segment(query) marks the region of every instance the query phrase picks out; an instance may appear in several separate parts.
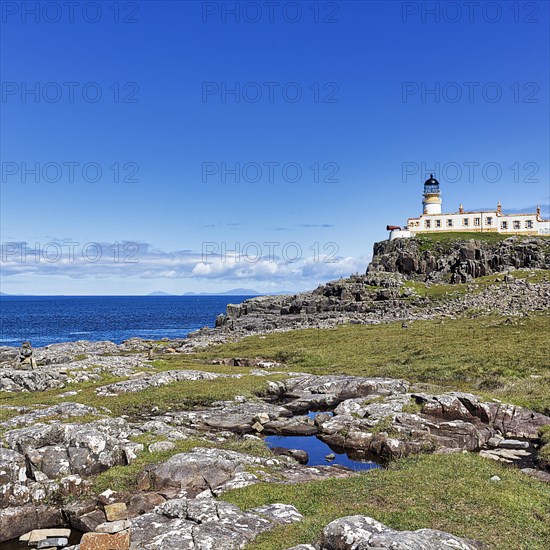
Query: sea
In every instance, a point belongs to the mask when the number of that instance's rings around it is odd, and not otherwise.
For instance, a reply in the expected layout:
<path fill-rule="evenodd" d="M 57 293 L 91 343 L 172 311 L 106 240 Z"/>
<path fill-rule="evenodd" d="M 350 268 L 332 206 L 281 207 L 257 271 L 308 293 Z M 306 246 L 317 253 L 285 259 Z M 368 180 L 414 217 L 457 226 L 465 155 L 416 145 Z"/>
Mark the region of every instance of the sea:
<path fill-rule="evenodd" d="M 118 343 L 133 337 L 148 339 L 180 338 L 202 327 L 213 327 L 217 315 L 225 312 L 228 303 L 239 303 L 252 296 L 42 296 L 12 296 L 0 295 L 0 346 L 20 346 L 23 341 L 30 341 L 34 348 L 56 343 L 83 340 L 97 341 L 108 340 Z"/>

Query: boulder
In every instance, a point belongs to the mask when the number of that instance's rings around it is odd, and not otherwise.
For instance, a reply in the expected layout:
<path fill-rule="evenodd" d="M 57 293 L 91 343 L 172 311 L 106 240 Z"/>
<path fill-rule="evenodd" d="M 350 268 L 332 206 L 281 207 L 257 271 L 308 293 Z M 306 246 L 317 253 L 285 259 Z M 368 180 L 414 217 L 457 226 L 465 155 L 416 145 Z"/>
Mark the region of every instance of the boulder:
<path fill-rule="evenodd" d="M 32 370 L 10 369 L 0 369 L 0 391 L 12 392 L 31 391 L 29 392 L 42 391 L 54 388 L 64 388 L 65 382 L 61 376 L 56 372 L 52 371 Z"/>
<path fill-rule="evenodd" d="M 58 526 L 63 526 L 65 521 L 60 510 L 55 507 L 40 505 L 28 505 L 24 506 L 5 508 L 0 511 L 0 542 L 4 542 L 13 539 L 17 538 L 33 530 Z"/>
<path fill-rule="evenodd" d="M 250 433 L 263 430 L 255 430 L 252 426 L 263 427 L 269 421 L 292 417 L 292 412 L 285 407 L 257 400 L 243 402 L 237 401 L 217 402 L 211 409 L 196 411 L 184 411 L 171 414 L 169 418 L 171 423 L 203 431 L 214 429 L 219 430 L 227 430 L 238 433 Z M 263 422 L 257 421 L 259 416 Z"/>
<path fill-rule="evenodd" d="M 105 505 L 104 509 L 107 521 L 112 522 L 112 521 L 125 520 L 128 518 L 128 511 L 127 507 L 125 503 L 114 503 L 112 504 Z"/>
<path fill-rule="evenodd" d="M 157 506 L 162 504 L 167 500 L 161 495 L 154 492 L 140 492 L 131 496 L 127 504 L 129 517 L 133 518 L 151 511 Z"/>
<path fill-rule="evenodd" d="M 210 499 L 181 499 L 168 500 L 151 513 L 135 518 L 132 522 L 132 542 L 139 548 L 170 550 L 202 550 L 218 548 L 226 550 L 236 550 L 242 548 L 261 533 L 279 525 L 291 524 L 303 518 L 293 506 L 282 504 L 274 504 L 243 512 L 237 506 L 221 501 Z"/>
<path fill-rule="evenodd" d="M 101 533 L 114 534 L 129 529 L 131 526 L 131 522 L 126 519 L 122 519 L 124 520 L 109 521 L 99 524 L 95 529 L 96 532 Z"/>
<path fill-rule="evenodd" d="M 271 450 L 275 455 L 284 456 L 289 456 L 293 458 L 301 464 L 307 464 L 309 460 L 309 456 L 307 452 L 303 450 L 299 449 L 289 449 L 281 447 L 272 447 Z"/>
<path fill-rule="evenodd" d="M 383 549 L 432 550 L 475 550 L 481 546 L 472 541 L 454 536 L 445 532 L 429 529 L 422 529 L 415 531 L 398 531 L 390 528 L 372 518 L 365 516 L 348 516 L 336 520 L 328 524 L 323 531 L 320 544 L 321 550 L 361 550 L 370 548 Z"/>
<path fill-rule="evenodd" d="M 39 423 L 31 426 L 7 431 L 3 436 L 9 448 L 0 448 L 0 506 L 21 506 L 31 502 L 35 504 L 60 497 L 77 496 L 85 490 L 89 483 L 82 479 L 114 466 L 128 464 L 136 449 L 142 446 L 127 441 L 131 431 L 125 420 L 121 418 L 106 418 L 85 424 L 66 424 L 59 422 L 44 424 Z"/>
<path fill-rule="evenodd" d="M 262 426 L 266 433 L 281 435 L 296 436 L 307 436 L 316 434 L 318 432 L 318 428 L 314 423 L 312 419 L 307 416 L 296 416 L 294 417 L 271 421 Z"/>
<path fill-rule="evenodd" d="M 149 388 L 155 388 L 165 386 L 176 382 L 198 380 L 211 380 L 222 377 L 227 377 L 232 375 L 228 375 L 192 370 L 174 370 L 153 374 L 148 374 L 140 377 L 111 384 L 97 388 L 96 391 L 99 396 L 113 396 L 126 393 L 132 393 L 142 391 Z"/>
<path fill-rule="evenodd" d="M 8 431 L 4 436 L 11 449 L 23 454 L 29 462 L 33 472 L 40 471 L 55 476 L 66 473 L 78 474 L 84 476 L 95 474 L 113 466 L 128 463 L 123 447 L 130 433 L 129 427 L 123 418 L 106 418 L 85 424 L 37 424 L 31 427 Z"/>
<path fill-rule="evenodd" d="M 204 489 L 217 487 L 230 480 L 235 474 L 238 468 L 236 463 L 221 456 L 217 457 L 201 456 L 197 453 L 181 453 L 173 456 L 163 463 L 155 467 L 148 472 L 151 480 L 151 487 L 156 490 L 165 489 L 170 487 L 179 489 L 194 488 Z"/>
<path fill-rule="evenodd" d="M 103 510 L 98 509 L 98 504 L 96 500 L 88 500 L 86 501 L 77 501 L 67 505 L 63 509 L 63 514 L 69 524 L 72 528 L 82 532 L 89 532 L 94 531 L 97 526 L 107 520 Z"/>
<path fill-rule="evenodd" d="M 165 452 L 170 451 L 176 448 L 176 444 L 170 441 L 157 441 L 159 442 L 152 443 L 148 448 L 150 453 Z"/>
<path fill-rule="evenodd" d="M 408 392 L 409 384 L 404 380 L 380 378 L 370 378 L 342 375 L 328 375 L 326 376 L 304 376 L 291 379 L 277 385 L 270 386 L 271 393 L 285 398 L 285 407 L 293 412 L 304 412 L 335 407 L 341 402 L 351 398 L 388 396 L 392 394 Z"/>
<path fill-rule="evenodd" d="M 129 550 L 130 546 L 130 533 L 128 532 L 123 532 L 114 534 L 92 533 L 85 533 L 82 538 L 80 544 L 80 550 Z"/>

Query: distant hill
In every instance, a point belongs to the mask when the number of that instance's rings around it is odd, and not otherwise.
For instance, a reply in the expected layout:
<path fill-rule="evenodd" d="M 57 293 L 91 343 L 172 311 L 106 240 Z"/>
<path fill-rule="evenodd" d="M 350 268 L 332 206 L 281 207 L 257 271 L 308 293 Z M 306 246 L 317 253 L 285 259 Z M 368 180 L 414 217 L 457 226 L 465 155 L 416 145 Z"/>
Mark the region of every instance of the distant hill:
<path fill-rule="evenodd" d="M 238 288 L 220 292 L 202 293 L 188 292 L 182 295 L 187 296 L 253 296 L 276 295 L 283 295 L 294 294 L 297 292 L 289 291 L 267 292 L 260 292 L 256 290 L 252 289 L 241 288 Z"/>
<path fill-rule="evenodd" d="M 264 294 L 253 289 L 240 288 L 236 288 L 222 292 L 210 292 L 204 293 L 188 292 L 183 295 L 188 296 L 192 295 L 199 296 L 211 295 L 218 296 L 230 296 L 228 295 L 235 296 L 256 296 Z"/>
<path fill-rule="evenodd" d="M 253 289 L 237 288 L 221 292 L 202 293 L 190 292 L 183 293 L 183 296 L 248 296 L 279 295 L 283 295 L 296 294 L 296 292 L 288 291 L 282 291 L 270 293 L 259 292 Z M 153 291 L 145 296 L 179 296 L 178 294 L 174 294 L 162 291 Z M 11 294 L 0 292 L 0 296 L 35 296 L 33 295 Z M 56 296 L 62 296 L 61 294 Z"/>

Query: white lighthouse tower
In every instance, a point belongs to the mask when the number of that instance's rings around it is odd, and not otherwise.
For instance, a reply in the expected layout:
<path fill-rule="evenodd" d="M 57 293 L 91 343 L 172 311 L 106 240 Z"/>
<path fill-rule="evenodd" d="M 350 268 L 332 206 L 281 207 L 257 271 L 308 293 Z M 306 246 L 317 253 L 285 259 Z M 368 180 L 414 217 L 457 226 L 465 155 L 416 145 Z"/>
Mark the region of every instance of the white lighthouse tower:
<path fill-rule="evenodd" d="M 439 182 L 430 173 L 430 178 L 424 182 L 423 203 L 422 201 L 423 208 L 423 214 L 431 215 L 432 214 L 441 214 L 442 210 L 442 204 L 441 195 L 439 187 Z"/>

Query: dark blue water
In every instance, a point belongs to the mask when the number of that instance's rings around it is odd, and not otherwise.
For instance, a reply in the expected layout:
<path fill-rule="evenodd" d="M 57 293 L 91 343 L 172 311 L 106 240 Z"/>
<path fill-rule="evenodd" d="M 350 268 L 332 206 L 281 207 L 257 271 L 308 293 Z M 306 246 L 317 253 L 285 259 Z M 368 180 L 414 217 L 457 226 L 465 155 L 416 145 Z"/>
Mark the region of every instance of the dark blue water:
<path fill-rule="evenodd" d="M 265 437 L 266 444 L 270 447 L 282 447 L 288 449 L 298 449 L 306 451 L 309 456 L 308 466 L 332 465 L 337 464 L 345 466 L 354 470 L 367 470 L 375 468 L 380 468 L 380 465 L 374 462 L 368 461 L 363 462 L 349 458 L 342 449 L 335 450 L 315 436 L 281 436 L 271 435 Z M 330 454 L 335 454 L 335 459 L 331 461 L 327 461 L 325 457 Z"/>
<path fill-rule="evenodd" d="M 239 303 L 251 296 L 58 296 L 20 296 L 0 296 L 0 345 L 18 346 L 28 339 L 34 347 L 67 341 L 86 340 L 109 340 L 119 343 L 131 337 L 153 339 L 185 337 L 188 333 L 206 326 L 213 327 L 217 314 L 224 313 L 228 303 Z"/>

